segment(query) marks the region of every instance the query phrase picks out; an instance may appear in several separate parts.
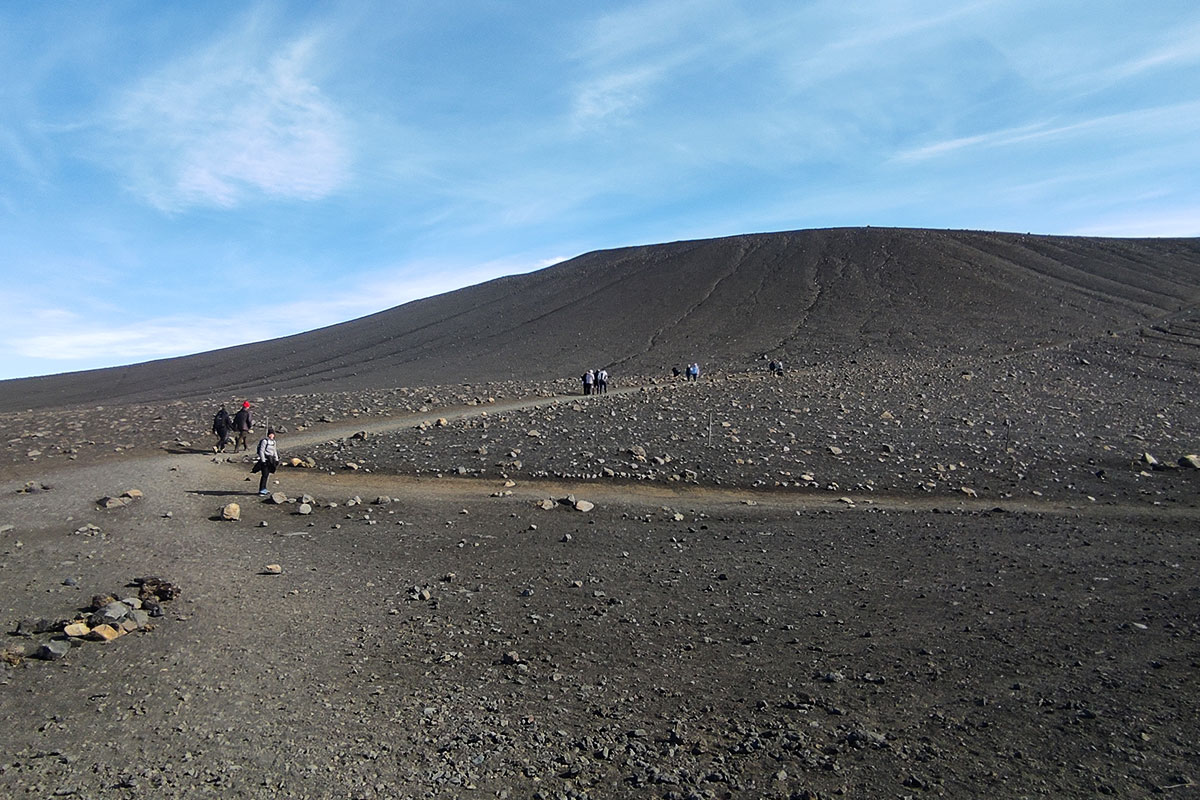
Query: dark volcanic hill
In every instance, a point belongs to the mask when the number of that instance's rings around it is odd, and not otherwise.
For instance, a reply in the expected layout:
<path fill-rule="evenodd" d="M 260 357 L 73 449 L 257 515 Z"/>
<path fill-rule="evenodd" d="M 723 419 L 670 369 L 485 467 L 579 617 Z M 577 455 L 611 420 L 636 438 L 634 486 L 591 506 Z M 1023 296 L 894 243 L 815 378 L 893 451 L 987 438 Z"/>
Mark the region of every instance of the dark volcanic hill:
<path fill-rule="evenodd" d="M 1096 336 L 1170 315 L 1200 302 L 1200 239 L 1111 239 L 972 232 L 866 228 L 760 234 L 593 252 L 534 273 L 495 280 L 326 328 L 279 339 L 131 366 L 1 382 L 0 410 L 236 394 L 295 393 L 576 375 L 588 366 L 607 366 L 614 374 L 657 373 L 697 360 L 708 368 L 745 368 L 765 356 L 783 358 L 792 366 L 849 359 L 996 354 Z"/>

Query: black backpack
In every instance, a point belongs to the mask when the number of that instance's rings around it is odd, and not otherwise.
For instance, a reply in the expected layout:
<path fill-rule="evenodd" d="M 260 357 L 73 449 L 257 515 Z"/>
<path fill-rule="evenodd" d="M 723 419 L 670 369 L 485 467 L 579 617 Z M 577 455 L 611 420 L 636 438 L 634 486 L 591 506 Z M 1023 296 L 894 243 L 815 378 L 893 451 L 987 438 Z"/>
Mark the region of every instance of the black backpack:
<path fill-rule="evenodd" d="M 213 426 L 214 432 L 216 432 L 223 428 L 228 429 L 232 423 L 227 410 L 223 408 L 219 411 L 218 411 L 214 418 Z"/>

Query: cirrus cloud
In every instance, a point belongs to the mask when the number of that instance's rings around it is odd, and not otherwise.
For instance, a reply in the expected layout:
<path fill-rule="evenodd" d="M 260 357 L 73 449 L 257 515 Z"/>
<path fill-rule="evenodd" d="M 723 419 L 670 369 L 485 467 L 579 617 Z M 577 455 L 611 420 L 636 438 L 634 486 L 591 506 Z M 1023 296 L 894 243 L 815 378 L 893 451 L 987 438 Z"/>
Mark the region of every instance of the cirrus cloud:
<path fill-rule="evenodd" d="M 171 211 L 197 206 L 232 208 L 256 195 L 299 200 L 317 200 L 334 192 L 348 180 L 350 160 L 343 117 L 307 73 L 313 63 L 317 40 L 308 36 L 272 50 L 246 42 L 253 34 L 249 31 L 228 37 L 201 52 L 171 64 L 124 93 L 108 121 L 116 135 L 116 163 L 127 170 L 132 189 L 158 208 Z"/>

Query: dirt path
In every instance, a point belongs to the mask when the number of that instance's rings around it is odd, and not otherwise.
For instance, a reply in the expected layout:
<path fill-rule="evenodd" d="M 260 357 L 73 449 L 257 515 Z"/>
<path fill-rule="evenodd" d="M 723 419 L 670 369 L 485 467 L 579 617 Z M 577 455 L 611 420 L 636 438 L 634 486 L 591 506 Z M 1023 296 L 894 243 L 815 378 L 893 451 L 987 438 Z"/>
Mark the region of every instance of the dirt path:
<path fill-rule="evenodd" d="M 989 512 L 1052 514 L 1095 519 L 1118 517 L 1200 519 L 1200 507 L 1102 499 L 1095 501 L 978 497 L 961 494 L 924 494 L 872 493 L 807 489 L 758 489 L 674 483 L 615 481 L 575 481 L 523 478 L 510 487 L 501 479 L 452 476 L 424 476 L 286 468 L 277 474 L 278 488 L 293 497 L 306 494 L 333 501 L 360 495 L 369 500 L 381 495 L 456 502 L 502 495 L 530 502 L 573 495 L 596 502 L 634 506 L 682 505 L 708 511 L 754 505 L 765 511 L 831 511 L 880 510 L 922 513 L 955 511 L 965 513 Z M 141 487 L 148 492 L 168 491 L 183 482 L 193 497 L 252 495 L 245 464 L 190 454 L 142 453 L 107 462 L 99 469 L 72 463 L 26 471 L 13 485 L 34 477 L 65 484 L 79 483 L 76 473 L 94 495 L 119 491 L 118 487 Z M 326 424 L 281 437 L 282 453 L 363 433 L 378 435 L 444 420 L 448 422 L 566 404 L 604 402 L 602 398 L 572 395 L 517 398 L 483 405 L 450 407 L 386 417 Z M 673 391 L 689 385 L 669 383 L 618 387 L 608 393 L 616 396 L 648 391 Z M 155 476 L 172 476 L 165 485 Z M 108 480 L 107 489 L 97 476 Z"/>

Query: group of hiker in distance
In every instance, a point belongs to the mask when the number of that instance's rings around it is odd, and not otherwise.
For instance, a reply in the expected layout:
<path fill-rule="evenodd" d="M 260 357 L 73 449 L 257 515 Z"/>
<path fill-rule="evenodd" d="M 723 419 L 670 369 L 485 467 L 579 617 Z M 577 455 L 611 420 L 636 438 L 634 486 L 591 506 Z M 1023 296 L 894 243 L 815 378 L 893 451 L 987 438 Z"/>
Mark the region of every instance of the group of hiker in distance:
<path fill-rule="evenodd" d="M 216 413 L 213 424 L 213 432 L 218 438 L 218 442 L 213 448 L 213 453 L 224 453 L 232 432 L 235 436 L 233 453 L 238 453 L 239 447 L 244 451 L 248 450 L 247 435 L 253 431 L 253 421 L 250 401 L 244 401 L 238 412 L 231 417 L 224 406 Z M 269 494 L 267 486 L 271 474 L 277 470 L 279 462 L 275 430 L 269 427 L 266 434 L 258 443 L 255 462 L 252 471 L 260 474 L 259 495 L 264 496 Z"/>
<path fill-rule="evenodd" d="M 214 417 L 212 430 L 218 439 L 212 450 L 214 454 L 224 453 L 233 436 L 233 453 L 248 451 L 248 436 L 253 430 L 253 419 L 250 401 L 243 401 L 240 409 L 232 417 L 223 405 Z M 279 459 L 275 430 L 268 427 L 267 433 L 258 443 L 254 465 L 251 471 L 260 475 L 258 494 L 264 496 L 269 494 L 267 486 L 271 475 L 278 469 Z M 584 395 L 606 394 L 608 390 L 609 375 L 606 369 L 587 369 L 581 377 Z M 677 377 L 684 373 L 688 381 L 699 379 L 700 368 L 697 362 L 686 366 L 683 372 L 677 367 L 673 367 L 673 374 Z"/>
<path fill-rule="evenodd" d="M 610 377 L 606 369 L 588 369 L 581 377 L 584 395 L 607 394 Z M 684 366 L 682 370 L 677 366 L 672 367 L 672 375 L 677 378 L 682 376 L 688 381 L 695 381 L 700 379 L 700 367 L 698 363 L 693 363 Z M 775 370 L 775 362 L 772 362 L 772 371 Z M 783 365 L 780 363 L 780 371 Z"/>

